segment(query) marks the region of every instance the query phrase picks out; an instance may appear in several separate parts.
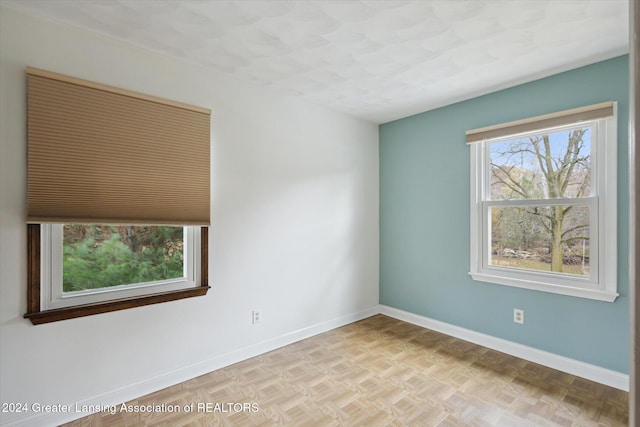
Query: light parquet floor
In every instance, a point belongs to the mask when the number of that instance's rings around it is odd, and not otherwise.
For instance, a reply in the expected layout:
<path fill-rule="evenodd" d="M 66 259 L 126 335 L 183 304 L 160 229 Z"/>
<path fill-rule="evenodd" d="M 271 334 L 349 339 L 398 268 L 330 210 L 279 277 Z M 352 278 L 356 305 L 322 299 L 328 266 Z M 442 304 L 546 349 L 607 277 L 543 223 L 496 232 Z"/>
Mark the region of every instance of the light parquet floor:
<path fill-rule="evenodd" d="M 68 426 L 380 426 L 582 426 L 625 426 L 628 422 L 628 393 L 554 370 L 382 315 L 377 315 L 207 374 L 127 403 L 131 405 L 171 405 L 210 404 L 192 412 L 98 413 L 73 422 Z M 249 411 L 235 410 L 228 403 L 256 404 Z"/>

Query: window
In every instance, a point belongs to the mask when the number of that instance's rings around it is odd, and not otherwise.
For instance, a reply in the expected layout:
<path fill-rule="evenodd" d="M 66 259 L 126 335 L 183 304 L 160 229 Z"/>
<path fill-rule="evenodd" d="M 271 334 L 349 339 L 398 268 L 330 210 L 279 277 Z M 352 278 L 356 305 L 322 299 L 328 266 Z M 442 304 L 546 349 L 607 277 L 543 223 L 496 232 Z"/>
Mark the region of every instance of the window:
<path fill-rule="evenodd" d="M 474 280 L 613 302 L 616 297 L 616 125 L 615 103 L 608 103 L 507 124 L 466 132 L 471 147 L 471 275 Z"/>
<path fill-rule="evenodd" d="M 75 247 L 68 242 L 64 243 L 64 228 L 71 227 L 60 224 L 29 224 L 27 228 L 28 266 L 27 306 L 29 311 L 24 315 L 34 324 L 46 323 L 181 299 L 205 295 L 209 289 L 208 279 L 208 227 L 184 227 L 184 233 L 182 254 L 183 272 L 182 277 L 171 277 L 171 273 L 165 275 L 165 280 L 152 279 L 148 281 L 133 283 L 108 279 L 117 278 L 119 274 L 106 274 L 100 265 L 95 266 L 106 280 L 93 282 L 101 285 L 92 289 L 93 284 L 85 280 L 72 281 L 68 279 L 66 285 L 64 277 L 65 263 L 63 259 L 65 246 L 70 259 L 69 249 L 83 252 L 82 243 Z M 84 251 L 84 255 L 73 261 L 90 262 L 99 257 L 98 253 L 100 244 L 93 242 L 89 251 Z M 106 267 L 114 270 L 132 268 L 132 265 L 123 265 L 112 258 Z M 112 243 L 119 239 L 112 234 L 106 242 Z M 81 274 L 91 272 L 91 266 L 84 269 L 78 269 Z M 67 263 L 67 270 L 72 270 L 76 267 Z M 78 290 L 74 290 L 73 285 L 79 286 Z M 91 225 L 90 227 L 109 227 Z M 157 250 L 163 244 L 155 246 Z M 165 247 L 171 246 L 170 241 Z M 136 261 L 129 259 L 129 263 Z M 148 227 L 135 227 L 143 229 Z"/>
<path fill-rule="evenodd" d="M 28 67 L 27 72 L 27 201 L 28 273 L 27 318 L 34 324 L 50 322 L 203 295 L 208 291 L 208 227 L 210 220 L 210 110 Z"/>
<path fill-rule="evenodd" d="M 64 228 L 81 227 L 89 230 L 93 227 L 110 229 L 114 226 L 92 225 L 88 226 L 55 224 L 28 224 L 28 313 L 24 315 L 34 324 L 45 323 L 204 295 L 208 292 L 208 227 L 170 227 L 184 236 L 178 239 L 172 238 L 157 245 L 146 245 L 148 252 L 154 246 L 156 254 L 150 257 L 157 260 L 159 252 L 163 252 L 163 257 L 168 257 L 161 265 L 150 260 L 127 255 L 128 247 L 112 232 L 104 233 L 100 244 L 89 238 L 79 242 L 64 237 Z M 97 273 L 98 277 L 94 279 L 84 277 L 77 280 L 73 276 L 84 276 Z M 182 264 L 182 274 L 176 274 L 176 263 Z M 101 264 L 99 257 L 110 256 L 108 262 Z M 171 253 L 173 243 L 181 254 Z M 94 266 L 79 267 L 73 264 L 89 264 L 93 262 Z M 144 230 L 150 227 L 133 227 Z M 132 276 L 141 279 L 131 281 Z"/>
<path fill-rule="evenodd" d="M 137 296 L 196 287 L 200 278 L 200 227 L 102 225 L 66 224 L 46 224 L 41 226 L 41 272 L 43 293 L 42 304 L 44 309 L 51 309 Z"/>

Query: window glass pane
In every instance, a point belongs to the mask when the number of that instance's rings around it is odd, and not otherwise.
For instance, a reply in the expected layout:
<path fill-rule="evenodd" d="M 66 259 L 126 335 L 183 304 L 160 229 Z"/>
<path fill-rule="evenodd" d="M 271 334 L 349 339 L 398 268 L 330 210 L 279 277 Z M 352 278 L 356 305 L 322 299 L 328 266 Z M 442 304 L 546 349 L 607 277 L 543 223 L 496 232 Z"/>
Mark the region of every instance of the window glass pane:
<path fill-rule="evenodd" d="M 120 226 L 65 224 L 63 228 L 63 292 L 69 292 L 179 278 L 184 276 L 184 261 L 183 248 L 184 244 L 183 227 L 153 226 Z"/>
<path fill-rule="evenodd" d="M 589 206 L 568 206 L 509 207 L 490 207 L 491 223 L 491 255 L 489 259 L 489 265 L 589 276 Z"/>
<path fill-rule="evenodd" d="M 490 188 L 489 195 L 492 200 L 568 198 L 591 196 L 591 127 L 581 127 L 517 139 L 494 142 L 489 144 L 490 170 Z"/>

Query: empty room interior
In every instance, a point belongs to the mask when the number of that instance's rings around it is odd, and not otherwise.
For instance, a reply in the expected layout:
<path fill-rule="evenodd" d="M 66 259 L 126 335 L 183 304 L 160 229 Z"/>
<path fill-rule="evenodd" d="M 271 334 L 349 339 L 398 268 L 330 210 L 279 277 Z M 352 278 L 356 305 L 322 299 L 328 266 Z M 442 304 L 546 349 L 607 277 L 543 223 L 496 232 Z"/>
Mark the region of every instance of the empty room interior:
<path fill-rule="evenodd" d="M 640 422 L 634 417 L 633 296 L 634 199 L 632 186 L 633 48 L 629 0 L 384 0 L 378 1 L 0 0 L 0 426 L 269 425 L 306 426 L 622 426 Z"/>

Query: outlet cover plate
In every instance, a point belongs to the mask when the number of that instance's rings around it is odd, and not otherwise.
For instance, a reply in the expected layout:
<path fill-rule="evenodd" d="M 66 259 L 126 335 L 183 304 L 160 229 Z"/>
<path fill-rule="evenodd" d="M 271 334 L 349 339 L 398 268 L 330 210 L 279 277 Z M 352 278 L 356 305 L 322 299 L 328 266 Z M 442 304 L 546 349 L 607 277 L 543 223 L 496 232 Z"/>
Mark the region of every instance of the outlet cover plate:
<path fill-rule="evenodd" d="M 514 308 L 513 319 L 513 320 L 515 323 L 524 324 L 524 310 Z"/>
<path fill-rule="evenodd" d="M 252 323 L 254 324 L 261 323 L 262 321 L 262 310 L 258 309 L 256 309 L 252 311 Z"/>

